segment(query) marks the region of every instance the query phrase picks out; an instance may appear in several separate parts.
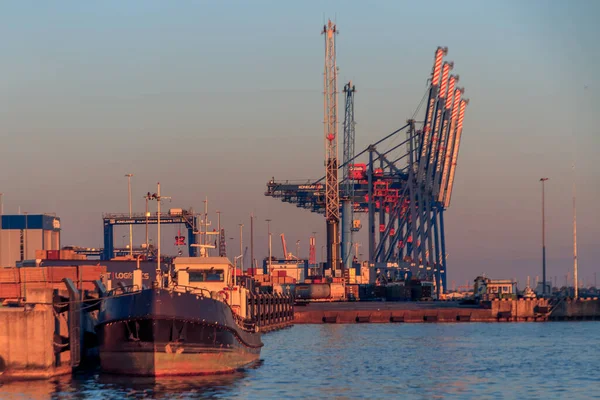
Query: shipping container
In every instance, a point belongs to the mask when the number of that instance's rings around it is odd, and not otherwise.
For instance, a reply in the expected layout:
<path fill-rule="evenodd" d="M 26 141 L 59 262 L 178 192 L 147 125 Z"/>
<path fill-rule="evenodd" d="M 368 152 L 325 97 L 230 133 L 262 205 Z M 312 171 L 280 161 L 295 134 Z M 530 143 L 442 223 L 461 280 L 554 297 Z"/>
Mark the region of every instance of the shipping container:
<path fill-rule="evenodd" d="M 88 282 L 92 282 L 95 280 L 100 280 L 103 275 L 107 272 L 107 266 L 98 266 L 86 265 L 84 266 L 79 266 L 78 276 L 78 280 L 86 281 Z"/>
<path fill-rule="evenodd" d="M 0 300 L 9 299 L 16 299 L 21 297 L 21 291 L 20 284 L 18 283 L 0 283 Z"/>
<path fill-rule="evenodd" d="M 47 251 L 45 250 L 36 250 L 35 254 L 36 252 L 35 258 L 38 259 L 42 259 L 42 260 L 47 258 Z"/>
<path fill-rule="evenodd" d="M 277 276 L 280 277 L 286 277 L 287 275 L 287 271 L 282 270 L 278 270 L 277 272 Z"/>
<path fill-rule="evenodd" d="M 335 300 L 340 300 L 345 298 L 345 287 L 343 283 L 331 283 L 330 286 L 331 294 L 331 298 Z"/>
<path fill-rule="evenodd" d="M 8 267 L 10 268 L 0 268 L 0 283 L 19 283 L 20 281 L 20 276 L 19 271 L 17 268 L 13 267 Z"/>
<path fill-rule="evenodd" d="M 58 250 L 48 250 L 47 253 L 47 259 L 50 260 L 59 260 L 60 258 L 60 251 Z"/>

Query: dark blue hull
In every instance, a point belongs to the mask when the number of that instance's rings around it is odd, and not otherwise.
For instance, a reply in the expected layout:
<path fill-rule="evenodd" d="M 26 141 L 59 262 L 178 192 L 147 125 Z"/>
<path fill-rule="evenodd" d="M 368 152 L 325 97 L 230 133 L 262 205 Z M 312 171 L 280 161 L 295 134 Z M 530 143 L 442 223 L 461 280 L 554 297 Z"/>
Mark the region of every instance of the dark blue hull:
<path fill-rule="evenodd" d="M 96 330 L 99 336 L 101 368 L 107 372 L 148 376 L 189 375 L 200 375 L 232 372 L 258 360 L 262 345 L 260 333 L 243 329 L 237 324 L 230 307 L 223 302 L 189 293 L 172 292 L 164 289 L 149 289 L 140 291 L 107 297 L 102 303 Z"/>

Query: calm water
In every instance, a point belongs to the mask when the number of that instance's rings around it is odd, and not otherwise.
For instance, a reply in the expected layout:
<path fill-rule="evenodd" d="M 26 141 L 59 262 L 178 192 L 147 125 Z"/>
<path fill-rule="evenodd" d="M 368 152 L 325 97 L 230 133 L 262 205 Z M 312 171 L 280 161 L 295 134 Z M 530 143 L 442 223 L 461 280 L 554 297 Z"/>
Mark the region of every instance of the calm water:
<path fill-rule="evenodd" d="M 567 323 L 418 324 L 302 325 L 266 335 L 260 364 L 243 372 L 219 378 L 162 379 L 157 381 L 110 376 L 95 373 L 45 382 L 0 384 L 0 399 L 117 399 L 126 397 L 145 398 L 231 398 L 250 399 L 273 398 L 362 398 L 375 399 L 408 398 L 600 398 L 600 322 L 571 322 Z"/>

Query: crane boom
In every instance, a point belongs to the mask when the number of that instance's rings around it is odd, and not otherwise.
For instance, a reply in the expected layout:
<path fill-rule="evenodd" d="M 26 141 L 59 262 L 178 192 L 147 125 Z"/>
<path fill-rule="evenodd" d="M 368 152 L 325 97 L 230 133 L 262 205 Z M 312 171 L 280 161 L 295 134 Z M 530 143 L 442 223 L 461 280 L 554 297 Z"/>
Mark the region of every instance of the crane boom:
<path fill-rule="evenodd" d="M 435 169 L 435 160 L 438 150 L 438 145 L 440 134 L 441 123 L 443 112 L 445 109 L 445 104 L 449 81 L 448 82 L 449 73 L 453 66 L 453 62 L 444 62 L 442 72 L 439 97 L 436 106 L 436 110 L 434 123 L 432 128 L 430 144 L 428 152 L 429 154 L 428 158 L 429 158 L 427 166 L 427 187 L 431 190 Z"/>
<path fill-rule="evenodd" d="M 427 152 L 429 145 L 429 140 L 433 115 L 438 94 L 438 90 L 441 74 L 442 64 L 442 60 L 445 54 L 446 55 L 448 50 L 447 47 L 438 47 L 435 54 L 434 66 L 432 71 L 431 84 L 429 96 L 427 112 L 425 117 L 424 126 L 420 143 L 420 154 L 418 167 L 417 180 L 423 182 L 427 159 Z"/>
<path fill-rule="evenodd" d="M 461 100 L 461 95 L 465 90 L 457 87 L 454 91 L 454 98 L 452 110 L 450 118 L 450 124 L 447 142 L 447 147 L 442 174 L 438 199 L 438 201 L 443 202 L 445 196 L 447 184 L 453 153 L 456 125 L 458 117 Z"/>
<path fill-rule="evenodd" d="M 339 234 L 340 206 L 338 172 L 338 157 L 337 144 L 338 140 L 337 101 L 338 96 L 337 87 L 337 71 L 335 37 L 337 33 L 336 26 L 330 19 L 322 32 L 325 36 L 324 94 L 324 125 L 325 147 L 326 185 L 326 211 L 325 215 L 327 224 L 327 243 L 328 265 L 334 271 L 339 264 Z"/>
<path fill-rule="evenodd" d="M 435 164 L 435 174 L 433 186 L 434 199 L 438 197 L 440 189 L 440 183 L 442 175 L 442 171 L 447 151 L 448 136 L 448 131 L 450 123 L 450 119 L 455 95 L 455 85 L 459 78 L 460 77 L 452 75 L 449 80 L 446 100 L 445 103 L 445 109 L 443 113 L 439 144 L 439 148 Z"/>
<path fill-rule="evenodd" d="M 284 258 L 285 260 L 289 260 L 290 259 L 287 251 L 287 249 L 284 233 L 280 234 L 282 246 Z"/>
<path fill-rule="evenodd" d="M 466 107 L 469 102 L 468 98 L 461 100 L 459 115 L 457 122 L 456 135 L 452 158 L 451 167 L 449 175 L 447 190 L 446 196 L 444 200 L 444 207 L 447 208 L 450 203 L 456 166 L 458 155 L 463 124 L 465 111 Z"/>

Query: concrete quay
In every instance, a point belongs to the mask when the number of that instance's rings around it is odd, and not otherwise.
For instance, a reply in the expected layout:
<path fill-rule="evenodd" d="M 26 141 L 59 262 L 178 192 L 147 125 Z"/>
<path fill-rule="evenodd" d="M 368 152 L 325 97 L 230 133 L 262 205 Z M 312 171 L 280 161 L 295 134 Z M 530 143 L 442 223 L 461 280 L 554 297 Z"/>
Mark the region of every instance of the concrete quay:
<path fill-rule="evenodd" d="M 71 367 L 70 352 L 63 338 L 68 337 L 68 328 L 66 320 L 56 313 L 52 303 L 53 291 L 44 289 L 33 289 L 28 291 L 28 302 L 20 307 L 0 307 L 0 381 L 15 380 L 44 379 L 71 373 Z"/>
<path fill-rule="evenodd" d="M 360 323 L 413 323 L 436 322 L 452 323 L 461 322 L 534 322 L 568 320 L 600 320 L 600 302 L 596 299 L 562 300 L 558 303 L 552 304 L 546 299 L 523 299 L 513 300 L 505 299 L 483 302 L 478 305 L 462 305 L 458 302 L 448 301 L 410 302 L 317 302 L 295 307 L 294 318 L 294 324 L 312 324 L 335 323 L 345 324 Z"/>

